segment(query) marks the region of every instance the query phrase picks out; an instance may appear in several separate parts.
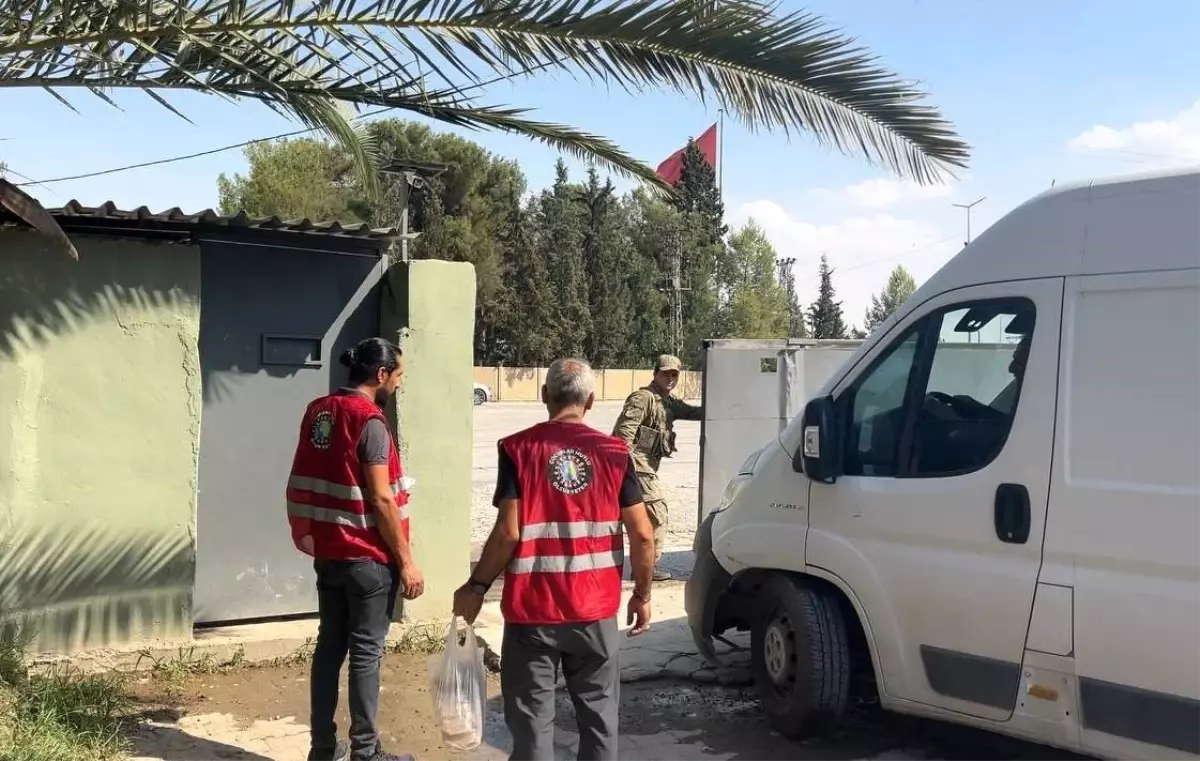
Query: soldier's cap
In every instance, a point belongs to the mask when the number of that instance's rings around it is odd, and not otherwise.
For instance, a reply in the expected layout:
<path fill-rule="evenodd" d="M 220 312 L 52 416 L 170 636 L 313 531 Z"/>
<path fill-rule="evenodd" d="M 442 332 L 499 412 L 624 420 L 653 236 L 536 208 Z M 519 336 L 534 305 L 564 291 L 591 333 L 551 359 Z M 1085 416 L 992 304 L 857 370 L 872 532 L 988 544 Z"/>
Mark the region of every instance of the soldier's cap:
<path fill-rule="evenodd" d="M 655 372 L 666 371 L 682 371 L 683 367 L 679 358 L 675 356 L 667 354 L 663 354 L 658 357 L 655 368 Z"/>

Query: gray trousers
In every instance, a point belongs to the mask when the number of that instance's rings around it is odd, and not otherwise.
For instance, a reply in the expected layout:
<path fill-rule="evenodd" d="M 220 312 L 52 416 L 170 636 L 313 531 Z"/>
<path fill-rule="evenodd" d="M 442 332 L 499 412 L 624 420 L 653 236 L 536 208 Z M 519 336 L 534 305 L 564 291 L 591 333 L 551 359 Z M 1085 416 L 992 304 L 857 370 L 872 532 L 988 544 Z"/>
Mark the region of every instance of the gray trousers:
<path fill-rule="evenodd" d="M 509 761 L 554 761 L 554 731 L 556 684 L 560 666 L 576 714 L 580 738 L 578 761 L 616 761 L 617 755 L 619 696 L 619 637 L 616 617 L 594 623 L 547 626 L 506 624 L 501 655 L 501 685 L 506 723 L 513 739 L 513 750 Z"/>

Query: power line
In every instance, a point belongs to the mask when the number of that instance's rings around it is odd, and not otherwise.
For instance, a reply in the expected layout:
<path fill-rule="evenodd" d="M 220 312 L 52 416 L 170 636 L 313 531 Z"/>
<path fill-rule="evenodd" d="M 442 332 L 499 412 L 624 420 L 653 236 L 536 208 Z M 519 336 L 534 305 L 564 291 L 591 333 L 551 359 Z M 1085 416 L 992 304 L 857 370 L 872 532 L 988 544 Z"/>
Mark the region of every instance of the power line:
<path fill-rule="evenodd" d="M 8 164 L 0 164 L 0 175 L 6 173 L 11 174 L 28 181 L 25 183 L 20 183 L 21 186 L 30 185 L 42 185 L 29 176 L 22 173 L 14 169 Z M 46 186 L 46 190 L 56 195 L 60 195 L 53 189 Z"/>
<path fill-rule="evenodd" d="M 842 274 L 889 261 L 923 252 L 954 239 L 956 235 L 952 234 L 945 237 L 918 247 L 914 247 L 908 250 L 870 261 L 860 263 L 850 267 L 842 268 L 834 268 L 837 272 Z"/>
<path fill-rule="evenodd" d="M 245 147 L 255 144 L 305 134 L 320 128 L 309 128 L 272 136 L 254 139 L 235 144 L 189 154 L 181 155 L 81 174 L 65 176 L 38 181 L 33 181 L 19 184 L 20 186 L 31 185 L 42 185 L 95 177 L 131 170 L 192 159 Z M 360 119 L 380 113 L 389 109 L 382 109 L 378 111 L 367 113 L 355 118 Z"/>
<path fill-rule="evenodd" d="M 258 138 L 203 151 L 121 166 L 90 172 L 41 180 L 18 183 L 18 186 L 44 185 L 101 176 L 136 169 L 183 161 L 247 147 L 255 144 L 293 137 L 318 131 L 321 127 L 311 127 L 266 137 Z M 521 71 L 499 76 L 489 80 L 460 88 L 458 92 L 466 92 L 520 76 L 524 76 L 545 68 L 561 63 L 561 60 L 545 62 Z M 357 121 L 379 115 L 393 109 L 386 107 L 363 113 L 350 120 Z"/>

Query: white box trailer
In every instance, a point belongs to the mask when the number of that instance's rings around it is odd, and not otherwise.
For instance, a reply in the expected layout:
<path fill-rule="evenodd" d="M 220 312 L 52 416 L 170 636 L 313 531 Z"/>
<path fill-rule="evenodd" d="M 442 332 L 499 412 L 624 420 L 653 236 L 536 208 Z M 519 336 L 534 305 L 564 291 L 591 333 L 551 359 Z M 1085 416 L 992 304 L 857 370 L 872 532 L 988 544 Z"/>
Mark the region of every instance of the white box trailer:
<path fill-rule="evenodd" d="M 704 410 L 700 441 L 700 480 L 698 506 L 698 524 L 717 507 L 727 484 L 747 458 L 767 441 L 779 436 L 791 419 L 803 411 L 804 405 L 862 342 L 856 340 L 770 339 L 709 339 L 704 344 L 702 391 Z"/>

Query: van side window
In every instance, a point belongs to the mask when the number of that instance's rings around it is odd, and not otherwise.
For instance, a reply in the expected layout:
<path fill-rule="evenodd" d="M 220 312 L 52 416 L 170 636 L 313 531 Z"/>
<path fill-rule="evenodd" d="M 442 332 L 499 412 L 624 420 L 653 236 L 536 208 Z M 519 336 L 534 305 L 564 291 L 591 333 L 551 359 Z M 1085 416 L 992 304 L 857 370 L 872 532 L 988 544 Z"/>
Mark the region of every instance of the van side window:
<path fill-rule="evenodd" d="M 1035 321 L 1034 303 L 1024 298 L 999 298 L 959 304 L 930 313 L 910 326 L 837 401 L 843 433 L 842 475 L 872 477 L 944 477 L 965 474 L 984 467 L 996 457 L 1006 442 L 1014 418 Z"/>
<path fill-rule="evenodd" d="M 949 476 L 971 472 L 986 466 L 998 455 L 1008 436 L 1015 414 L 1029 346 L 1033 334 L 1034 312 L 1032 303 L 1024 300 L 1004 300 L 957 306 L 934 315 L 937 332 L 922 394 L 913 401 L 920 406 L 912 419 L 910 461 L 903 474 L 912 477 Z"/>
<path fill-rule="evenodd" d="M 847 475 L 878 476 L 895 476 L 898 448 L 905 421 L 905 401 L 908 382 L 916 356 L 920 327 L 915 325 L 908 333 L 889 349 L 887 354 L 880 360 L 852 386 L 844 402 L 849 406 L 843 454 L 843 472 Z"/>

